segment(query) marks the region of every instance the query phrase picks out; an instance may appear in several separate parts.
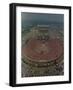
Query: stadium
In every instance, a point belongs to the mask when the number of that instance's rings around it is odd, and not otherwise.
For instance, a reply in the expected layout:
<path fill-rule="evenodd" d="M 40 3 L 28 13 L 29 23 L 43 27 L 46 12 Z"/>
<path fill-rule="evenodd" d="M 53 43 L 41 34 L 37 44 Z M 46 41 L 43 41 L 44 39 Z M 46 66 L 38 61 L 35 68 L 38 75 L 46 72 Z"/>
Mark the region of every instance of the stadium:
<path fill-rule="evenodd" d="M 50 25 L 37 25 L 36 27 L 32 27 L 29 33 L 24 37 L 22 37 L 26 39 L 23 39 L 22 44 L 22 58 L 23 62 L 28 66 L 24 67 L 29 69 L 27 70 L 26 74 L 27 73 L 26 75 L 21 75 L 24 76 L 37 76 L 52 75 L 63 74 L 63 70 L 57 71 L 56 69 L 54 73 L 54 70 L 55 68 L 61 66 L 61 62 L 63 65 L 63 56 L 64 52 L 63 49 L 64 51 L 63 41 L 63 37 L 61 37 L 61 35 L 55 30 L 52 31 L 49 26 Z M 31 71 L 30 74 L 28 71 Z M 43 71 L 40 70 L 44 69 L 43 70 Z M 26 72 L 22 73 L 25 74 L 25 73 Z M 46 72 L 48 73 L 45 73 Z"/>

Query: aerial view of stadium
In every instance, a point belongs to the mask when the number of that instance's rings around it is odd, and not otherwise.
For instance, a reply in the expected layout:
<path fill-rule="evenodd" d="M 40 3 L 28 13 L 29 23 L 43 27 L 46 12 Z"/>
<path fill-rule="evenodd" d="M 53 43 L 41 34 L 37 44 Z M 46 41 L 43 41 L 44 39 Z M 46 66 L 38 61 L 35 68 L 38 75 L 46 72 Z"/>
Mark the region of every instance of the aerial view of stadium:
<path fill-rule="evenodd" d="M 21 34 L 21 63 L 22 61 L 21 66 L 21 76 L 24 77 L 29 77 L 46 76 L 53 76 L 64 75 L 64 15 L 62 14 L 51 14 L 35 13 L 26 13 L 22 12 L 21 15 L 21 24 L 22 22 L 21 31 L 22 29 Z"/>

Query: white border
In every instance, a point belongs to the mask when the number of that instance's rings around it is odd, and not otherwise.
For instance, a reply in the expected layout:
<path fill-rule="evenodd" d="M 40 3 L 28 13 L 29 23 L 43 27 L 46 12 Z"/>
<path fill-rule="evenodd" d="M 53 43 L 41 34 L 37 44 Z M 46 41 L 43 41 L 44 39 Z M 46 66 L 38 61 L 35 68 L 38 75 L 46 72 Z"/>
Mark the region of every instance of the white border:
<path fill-rule="evenodd" d="M 40 8 L 26 7 L 16 7 L 16 83 L 19 84 L 31 83 L 44 82 L 51 82 L 64 81 L 68 81 L 69 79 L 69 10 L 65 9 L 66 10 L 60 9 L 56 9 L 48 8 L 44 9 L 46 8 Z M 64 76 L 51 76 L 37 77 L 27 77 L 21 78 L 21 12 L 29 12 L 33 13 L 31 12 L 36 13 L 44 13 L 59 14 L 64 14 L 64 52 L 65 50 L 64 55 Z"/>

